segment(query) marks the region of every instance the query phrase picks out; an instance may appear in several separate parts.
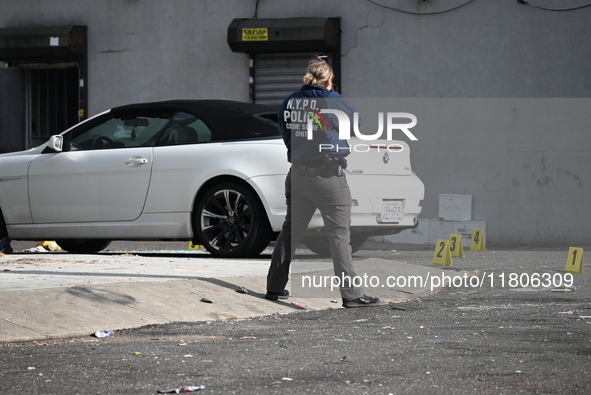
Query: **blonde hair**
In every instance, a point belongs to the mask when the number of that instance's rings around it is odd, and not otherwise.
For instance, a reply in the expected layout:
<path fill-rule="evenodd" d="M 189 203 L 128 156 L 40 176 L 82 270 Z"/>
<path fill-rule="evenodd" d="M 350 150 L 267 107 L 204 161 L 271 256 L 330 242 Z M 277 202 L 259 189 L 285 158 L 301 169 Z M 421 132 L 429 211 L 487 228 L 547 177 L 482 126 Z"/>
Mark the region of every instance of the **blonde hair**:
<path fill-rule="evenodd" d="M 303 78 L 303 82 L 307 85 L 320 84 L 327 87 L 334 77 L 334 73 L 332 69 L 328 63 L 322 58 L 317 57 L 310 60 L 308 65 L 305 76 Z"/>

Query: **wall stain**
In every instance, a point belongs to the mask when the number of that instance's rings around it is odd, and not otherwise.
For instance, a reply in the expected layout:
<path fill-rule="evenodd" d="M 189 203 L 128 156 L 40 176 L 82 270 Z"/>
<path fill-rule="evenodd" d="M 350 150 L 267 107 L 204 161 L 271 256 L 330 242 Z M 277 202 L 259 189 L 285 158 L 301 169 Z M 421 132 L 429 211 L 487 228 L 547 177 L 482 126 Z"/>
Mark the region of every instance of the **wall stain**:
<path fill-rule="evenodd" d="M 553 180 L 551 177 L 547 176 L 542 179 L 538 179 L 536 183 L 537 183 L 538 186 L 546 186 L 550 185 L 553 181 Z"/>
<path fill-rule="evenodd" d="M 556 171 L 556 174 L 560 176 L 561 175 L 569 176 L 571 178 L 576 182 L 578 187 L 582 187 L 582 181 L 580 177 L 575 174 L 573 174 L 567 169 L 561 170 L 563 169 L 558 168 Z"/>

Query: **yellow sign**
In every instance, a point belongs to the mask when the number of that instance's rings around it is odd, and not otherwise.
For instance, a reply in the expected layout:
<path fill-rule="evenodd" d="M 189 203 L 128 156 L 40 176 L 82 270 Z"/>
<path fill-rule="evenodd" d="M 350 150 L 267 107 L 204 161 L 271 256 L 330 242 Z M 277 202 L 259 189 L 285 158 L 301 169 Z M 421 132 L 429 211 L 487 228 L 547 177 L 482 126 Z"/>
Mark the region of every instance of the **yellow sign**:
<path fill-rule="evenodd" d="M 474 229 L 472 232 L 472 236 L 470 248 L 471 251 L 485 251 L 485 241 L 483 231 L 480 229 Z"/>
<path fill-rule="evenodd" d="M 463 248 L 462 238 L 461 235 L 457 234 L 450 234 L 449 242 L 450 246 L 450 252 L 452 257 L 462 258 L 464 257 Z"/>
<path fill-rule="evenodd" d="M 434 252 L 433 261 L 432 261 L 435 266 L 452 266 L 452 257 L 451 257 L 449 241 L 447 240 L 437 240 L 436 247 Z"/>
<path fill-rule="evenodd" d="M 266 28 L 243 28 L 242 31 L 242 41 L 268 41 L 268 29 Z"/>
<path fill-rule="evenodd" d="M 189 249 L 198 250 L 202 250 L 203 248 L 201 245 L 197 245 L 193 244 L 192 240 L 190 243 L 189 241 Z"/>
<path fill-rule="evenodd" d="M 580 274 L 582 273 L 583 261 L 583 248 L 570 247 L 568 254 L 565 271 L 569 273 Z"/>

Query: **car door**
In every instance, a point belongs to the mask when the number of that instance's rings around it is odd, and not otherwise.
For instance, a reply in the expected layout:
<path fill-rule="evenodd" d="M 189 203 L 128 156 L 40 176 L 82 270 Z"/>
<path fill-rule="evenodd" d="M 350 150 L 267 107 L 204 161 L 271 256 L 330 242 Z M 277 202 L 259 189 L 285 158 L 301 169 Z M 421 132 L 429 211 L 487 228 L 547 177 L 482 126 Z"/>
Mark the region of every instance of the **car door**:
<path fill-rule="evenodd" d="M 217 148 L 218 144 L 212 144 L 212 130 L 199 116 L 180 111 L 176 113 L 159 137 L 154 150 L 154 159 L 155 163 L 152 170 L 152 177 L 146 205 L 146 212 L 152 213 L 173 212 L 191 212 L 195 194 L 198 189 L 211 175 L 209 169 L 213 159 L 220 160 L 220 154 Z"/>
<path fill-rule="evenodd" d="M 29 191 L 29 201 L 33 223 L 57 223 L 131 221 L 139 217 L 144 206 L 150 181 L 153 157 L 153 149 L 149 141 L 163 126 L 168 120 L 164 118 L 137 115 L 128 115 L 124 119 L 106 115 L 87 125 L 64 134 L 65 152 L 46 152 L 39 155 L 32 161 L 28 171 Z"/>

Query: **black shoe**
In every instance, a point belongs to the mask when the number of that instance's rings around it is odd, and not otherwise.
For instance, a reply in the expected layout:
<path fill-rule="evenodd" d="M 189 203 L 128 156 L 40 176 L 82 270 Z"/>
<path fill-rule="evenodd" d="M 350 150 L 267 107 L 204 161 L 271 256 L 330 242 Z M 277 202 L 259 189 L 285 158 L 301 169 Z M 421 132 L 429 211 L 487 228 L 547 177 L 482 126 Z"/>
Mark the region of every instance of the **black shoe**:
<path fill-rule="evenodd" d="M 265 299 L 276 301 L 279 299 L 288 299 L 290 295 L 288 290 L 284 290 L 280 293 L 277 293 L 268 291 L 265 296 Z"/>
<path fill-rule="evenodd" d="M 343 299 L 343 307 L 349 308 L 360 307 L 366 307 L 378 305 L 380 301 L 379 298 L 370 297 L 365 295 L 361 297 L 356 299 Z"/>
<path fill-rule="evenodd" d="M 5 237 L 0 240 L 0 253 L 9 254 L 13 253 L 13 249 L 11 247 L 10 242 L 11 242 L 10 238 L 6 237 Z"/>

